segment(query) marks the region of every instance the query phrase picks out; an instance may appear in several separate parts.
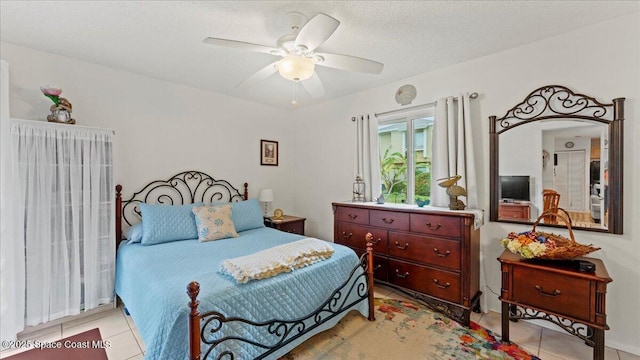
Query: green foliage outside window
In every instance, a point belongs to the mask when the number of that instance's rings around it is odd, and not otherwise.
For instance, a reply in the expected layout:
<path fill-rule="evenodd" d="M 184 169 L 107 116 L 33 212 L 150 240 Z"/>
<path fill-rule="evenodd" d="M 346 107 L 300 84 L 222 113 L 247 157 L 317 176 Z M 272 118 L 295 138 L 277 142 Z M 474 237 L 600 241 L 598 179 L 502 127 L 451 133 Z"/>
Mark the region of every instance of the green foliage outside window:
<path fill-rule="evenodd" d="M 391 148 L 387 148 L 381 160 L 381 170 L 382 192 L 386 200 L 391 203 L 402 203 L 406 202 L 407 196 L 407 187 L 406 174 L 408 165 L 406 155 L 399 152 L 391 152 Z M 415 171 L 415 199 L 426 200 L 430 199 L 430 181 L 431 177 L 430 170 L 430 165 L 427 161 L 416 164 Z"/>

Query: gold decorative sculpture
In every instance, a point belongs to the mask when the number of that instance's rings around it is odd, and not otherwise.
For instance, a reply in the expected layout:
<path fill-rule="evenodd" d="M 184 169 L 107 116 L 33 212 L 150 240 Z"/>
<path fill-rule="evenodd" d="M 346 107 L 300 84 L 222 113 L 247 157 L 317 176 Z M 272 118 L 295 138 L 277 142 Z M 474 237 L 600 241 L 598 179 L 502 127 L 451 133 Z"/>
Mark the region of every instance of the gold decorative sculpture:
<path fill-rule="evenodd" d="M 455 175 L 450 177 L 439 179 L 437 181 L 439 186 L 447 189 L 446 192 L 449 196 L 450 200 L 449 207 L 450 210 L 463 210 L 467 207 L 462 201 L 457 198 L 459 196 L 466 196 L 467 194 L 465 189 L 461 186 L 456 185 L 457 181 L 461 180 L 461 175 Z"/>

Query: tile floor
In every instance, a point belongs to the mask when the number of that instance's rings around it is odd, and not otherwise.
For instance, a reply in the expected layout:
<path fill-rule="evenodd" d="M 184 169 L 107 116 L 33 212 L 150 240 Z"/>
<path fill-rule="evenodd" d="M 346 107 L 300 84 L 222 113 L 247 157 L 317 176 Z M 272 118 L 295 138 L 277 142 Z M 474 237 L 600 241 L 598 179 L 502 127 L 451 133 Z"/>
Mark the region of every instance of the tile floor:
<path fill-rule="evenodd" d="M 144 359 L 145 346 L 131 317 L 125 314 L 122 307 L 114 309 L 75 320 L 29 334 L 24 340 L 54 341 L 95 328 L 99 328 L 103 338 L 111 341 L 111 347 L 106 349 L 109 360 L 133 360 Z M 592 349 L 576 338 L 565 333 L 547 329 L 524 321 L 511 324 L 510 331 L 512 341 L 544 360 L 583 360 L 592 358 Z M 484 314 L 472 313 L 472 321 L 499 334 L 501 330 L 501 323 L 500 314 L 495 312 Z M 640 360 L 640 356 L 633 355 L 620 350 L 607 347 L 605 353 L 605 360 Z M 376 288 L 376 296 L 400 299 L 405 298 L 402 293 L 397 292 L 392 289 L 380 286 Z M 8 350 L 0 352 L 0 359 L 7 357 L 22 350 Z"/>

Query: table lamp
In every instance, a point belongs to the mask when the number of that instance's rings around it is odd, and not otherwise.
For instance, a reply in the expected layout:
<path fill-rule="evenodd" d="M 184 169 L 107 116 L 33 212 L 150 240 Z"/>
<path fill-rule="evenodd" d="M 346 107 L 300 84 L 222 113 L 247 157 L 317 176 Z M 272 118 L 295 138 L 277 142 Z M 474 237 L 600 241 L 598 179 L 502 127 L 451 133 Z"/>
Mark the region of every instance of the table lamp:
<path fill-rule="evenodd" d="M 264 203 L 264 211 L 263 215 L 264 217 L 268 217 L 268 203 L 273 201 L 274 199 L 273 193 L 272 189 L 268 189 L 264 188 L 260 190 L 258 200 L 263 203 Z"/>

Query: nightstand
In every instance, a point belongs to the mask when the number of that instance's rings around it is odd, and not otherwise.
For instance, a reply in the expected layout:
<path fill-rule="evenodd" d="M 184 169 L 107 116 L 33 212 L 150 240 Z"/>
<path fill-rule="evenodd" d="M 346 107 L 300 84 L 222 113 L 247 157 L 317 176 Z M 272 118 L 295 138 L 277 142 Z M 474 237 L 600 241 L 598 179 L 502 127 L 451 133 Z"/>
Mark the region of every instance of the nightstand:
<path fill-rule="evenodd" d="M 498 259 L 501 263 L 502 283 L 500 300 L 502 301 L 502 340 L 509 343 L 509 321 L 519 319 L 540 319 L 552 322 L 571 334 L 580 338 L 593 347 L 593 360 L 603 360 L 605 347 L 604 332 L 610 328 L 606 322 L 606 285 L 612 281 L 601 259 L 580 257 L 575 259 L 591 261 L 596 267 L 595 273 L 581 272 L 573 267 L 573 263 L 566 261 L 556 261 L 524 260 L 519 256 L 505 250 Z"/>
<path fill-rule="evenodd" d="M 284 220 L 273 220 L 270 218 L 265 218 L 264 223 L 267 227 L 270 227 L 278 230 L 301 235 L 304 235 L 304 223 L 306 218 L 299 217 L 287 215 L 284 215 Z"/>

